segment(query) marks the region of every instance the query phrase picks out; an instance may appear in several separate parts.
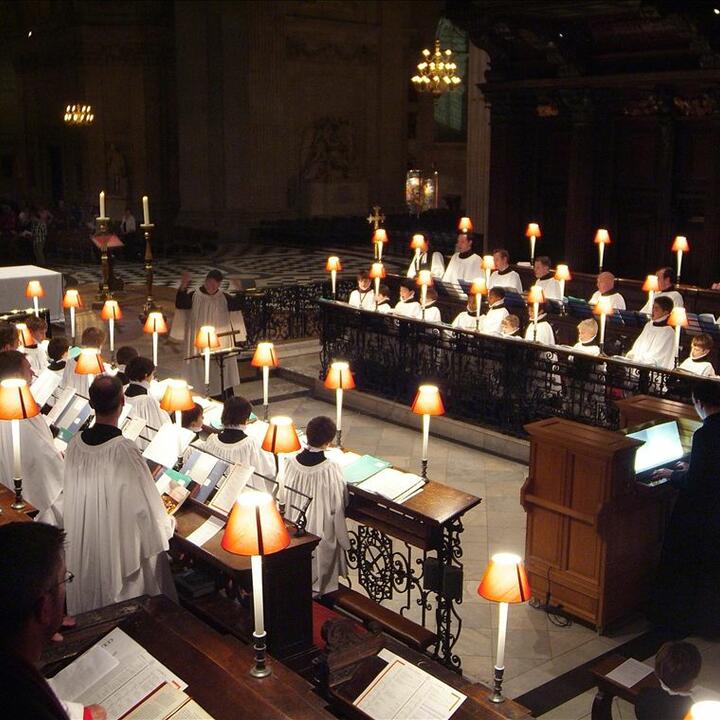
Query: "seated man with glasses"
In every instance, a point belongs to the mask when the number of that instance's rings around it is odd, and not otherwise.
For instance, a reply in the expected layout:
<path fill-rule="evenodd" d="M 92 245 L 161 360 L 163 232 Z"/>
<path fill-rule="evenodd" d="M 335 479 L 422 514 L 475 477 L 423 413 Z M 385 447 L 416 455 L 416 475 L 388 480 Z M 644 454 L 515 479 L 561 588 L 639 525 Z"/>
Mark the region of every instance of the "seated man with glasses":
<path fill-rule="evenodd" d="M 64 550 L 65 534 L 61 529 L 40 522 L 14 522 L 0 527 L 0 579 L 0 697 L 2 701 L 2 718 L 8 720 L 106 720 L 105 710 L 99 705 L 84 707 L 76 703 L 64 703 L 57 698 L 48 684 L 36 668 L 45 645 L 62 624 L 64 612 L 66 587 L 75 577 L 66 570 Z"/>

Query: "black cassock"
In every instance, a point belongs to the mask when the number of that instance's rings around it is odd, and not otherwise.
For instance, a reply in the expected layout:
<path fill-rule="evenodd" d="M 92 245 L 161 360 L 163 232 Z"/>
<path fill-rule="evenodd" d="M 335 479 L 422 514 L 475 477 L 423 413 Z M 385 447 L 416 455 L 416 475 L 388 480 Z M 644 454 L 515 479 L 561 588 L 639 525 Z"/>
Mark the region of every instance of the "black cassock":
<path fill-rule="evenodd" d="M 658 624 L 672 629 L 682 634 L 699 633 L 705 635 L 717 635 L 720 631 L 720 412 L 706 418 L 701 426 L 694 434 L 689 466 L 686 471 L 674 471 L 670 481 L 680 490 L 667 528 L 651 611 L 651 619 Z"/>

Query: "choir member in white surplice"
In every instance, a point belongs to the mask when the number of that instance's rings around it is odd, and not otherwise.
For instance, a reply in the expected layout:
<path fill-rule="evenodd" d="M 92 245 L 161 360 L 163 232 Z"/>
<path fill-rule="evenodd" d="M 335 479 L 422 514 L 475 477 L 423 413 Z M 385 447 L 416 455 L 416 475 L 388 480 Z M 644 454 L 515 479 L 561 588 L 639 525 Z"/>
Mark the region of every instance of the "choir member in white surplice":
<path fill-rule="evenodd" d="M 37 520 L 62 527 L 63 523 L 63 460 L 53 441 L 53 436 L 43 416 L 40 415 L 20 421 L 21 457 L 21 466 L 24 498 L 39 510 Z M 0 482 L 8 488 L 14 491 L 13 474 L 13 450 L 11 421 L 0 421 Z M 11 378 L 23 378 L 30 385 L 32 374 L 28 360 L 21 352 L 9 350 L 0 353 L 0 380 Z"/>
<path fill-rule="evenodd" d="M 596 281 L 597 289 L 588 302 L 591 305 L 596 305 L 601 297 L 608 298 L 613 309 L 626 310 L 626 304 L 623 296 L 615 290 L 615 276 L 609 272 L 605 271 L 598 274 Z"/>
<path fill-rule="evenodd" d="M 672 302 L 674 307 L 684 307 L 684 301 L 682 296 L 675 288 L 675 271 L 670 267 L 659 268 L 656 274 L 658 281 L 659 292 L 656 292 L 654 297 L 668 297 Z M 648 297 L 648 300 L 639 312 L 649 315 L 651 315 L 650 301 Z"/>
<path fill-rule="evenodd" d="M 252 411 L 252 406 L 245 398 L 238 396 L 225 399 L 221 417 L 222 431 L 210 435 L 203 445 L 204 449 L 226 461 L 254 467 L 256 472 L 266 478 L 275 479 L 276 472 L 274 456 L 270 453 L 261 449 L 260 445 L 256 439 L 246 434 L 248 424 Z M 272 487 L 268 486 L 267 490 L 272 491 Z M 267 488 L 260 487 L 256 489 L 262 490 Z"/>
<path fill-rule="evenodd" d="M 368 271 L 362 270 L 356 275 L 357 287 L 350 294 L 348 302 L 351 306 L 367 310 L 375 310 L 375 295 L 369 275 Z"/>
<path fill-rule="evenodd" d="M 336 429 L 335 423 L 329 417 L 322 416 L 311 419 L 306 428 L 308 447 L 294 457 L 289 458 L 285 465 L 285 488 L 293 488 L 314 498 L 307 509 L 307 531 L 322 538 L 313 555 L 313 593 L 324 594 L 338 589 L 338 576 L 347 576 L 345 552 L 350 547 L 345 518 L 345 510 L 348 500 L 348 494 L 341 467 L 333 461 L 326 458 L 324 452 L 335 437 Z"/>
<path fill-rule="evenodd" d="M 443 255 L 439 252 L 432 252 L 430 248 L 430 243 L 426 239 L 426 250 L 417 257 L 413 257 L 406 274 L 408 278 L 415 278 L 417 274 L 420 270 L 430 270 L 432 276 L 439 279 L 443 277 L 445 266 Z"/>
<path fill-rule="evenodd" d="M 443 282 L 455 283 L 459 280 L 470 282 L 483 274 L 481 258 L 473 252 L 473 243 L 471 237 L 466 234 L 458 234 L 456 244 L 456 251 L 449 261 L 442 278 Z"/>
<path fill-rule="evenodd" d="M 509 314 L 504 304 L 505 296 L 505 289 L 501 286 L 495 286 L 488 291 L 488 304 L 489 308 L 485 315 L 481 316 L 481 322 L 480 331 L 487 334 L 500 335 L 502 322 Z"/>
<path fill-rule="evenodd" d="M 589 318 L 582 321 L 578 324 L 578 342 L 573 345 L 573 350 L 592 356 L 598 356 L 600 353 L 600 348 L 596 341 L 598 329 L 597 322 L 593 319 Z"/>
<path fill-rule="evenodd" d="M 47 369 L 56 374 L 62 379 L 67 362 L 67 356 L 69 348 L 69 342 L 65 336 L 55 336 L 49 340 L 47 349 L 48 355 L 48 365 Z"/>
<path fill-rule="evenodd" d="M 672 300 L 668 296 L 655 297 L 652 309 L 651 321 L 647 322 L 626 357 L 635 362 L 654 366 L 666 369 L 672 369 L 674 365 L 675 349 L 675 336 L 674 329 L 668 325 L 668 319 L 673 307 Z"/>
<path fill-rule="evenodd" d="M 198 332 L 202 326 L 213 326 L 218 334 L 222 349 L 233 348 L 236 342 L 244 342 L 247 337 L 243 316 L 240 310 L 242 299 L 238 296 L 225 293 L 219 289 L 224 278 L 220 270 L 211 270 L 207 275 L 203 284 L 197 291 L 188 291 L 190 277 L 188 273 L 183 274 L 175 303 L 176 310 L 172 328 L 172 337 L 184 340 L 186 357 L 197 356 L 200 351 L 196 349 L 194 344 Z M 220 379 L 219 370 L 215 362 L 211 362 L 210 383 L 210 395 L 216 395 L 240 383 L 236 356 L 227 360 L 224 364 L 224 387 L 220 389 Z M 189 384 L 196 389 L 204 388 L 204 359 L 201 357 L 187 361 L 187 379 Z"/>
<path fill-rule="evenodd" d="M 126 367 L 125 374 L 128 380 L 125 395 L 127 402 L 133 407 L 129 416 L 143 419 L 150 428 L 157 429 L 172 421 L 169 414 L 161 408 L 158 400 L 149 391 L 156 367 L 151 359 L 139 356 L 130 360 Z"/>
<path fill-rule="evenodd" d="M 713 341 L 710 335 L 704 333 L 693 336 L 691 343 L 690 354 L 678 367 L 679 370 L 705 377 L 716 377 L 715 369 L 710 361 L 709 356 L 713 346 Z"/>
<path fill-rule="evenodd" d="M 139 353 L 134 347 L 127 345 L 117 348 L 116 357 L 117 371 L 116 375 L 121 381 L 125 389 L 129 383 L 129 380 L 125 371 L 128 363 L 134 358 L 138 357 Z"/>
<path fill-rule="evenodd" d="M 400 285 L 399 293 L 400 297 L 398 302 L 393 309 L 394 314 L 417 319 L 421 319 L 422 312 L 420 304 L 416 299 L 415 294 L 415 286 L 413 280 L 403 280 Z"/>
<path fill-rule="evenodd" d="M 519 274 L 509 266 L 509 254 L 507 250 L 503 249 L 495 249 L 493 252 L 493 258 L 495 269 L 491 274 L 488 287 L 503 287 L 514 291 L 521 295 L 523 291 L 522 284 Z"/>
<path fill-rule="evenodd" d="M 519 318 L 515 315 L 508 315 L 503 320 L 501 324 L 501 337 L 507 339 L 521 339 L 520 334 L 520 323 Z"/>
<path fill-rule="evenodd" d="M 547 320 L 547 316 L 542 305 L 539 310 L 538 317 L 537 328 L 535 328 L 534 317 L 531 311 L 530 321 L 526 329 L 525 336 L 525 340 L 538 342 L 547 345 L 555 345 L 555 336 L 551 325 Z"/>
<path fill-rule="evenodd" d="M 437 323 L 441 323 L 442 319 L 440 311 L 436 304 L 437 300 L 437 293 L 434 288 L 428 286 L 426 293 L 426 301 L 425 306 L 424 319 L 426 322 Z M 422 305 L 421 307 L 421 318 L 422 316 Z"/>
<path fill-rule="evenodd" d="M 452 327 L 457 329 L 468 330 L 476 330 L 478 326 L 478 322 L 476 314 L 476 295 L 469 295 L 467 301 L 466 310 L 458 314 L 452 322 Z"/>
<path fill-rule="evenodd" d="M 174 519 L 168 514 L 145 461 L 134 443 L 122 436 L 117 424 L 124 402 L 121 382 L 117 377 L 99 376 L 90 387 L 90 403 L 96 414 L 95 425 L 74 437 L 69 444 L 65 460 L 65 528 L 67 535 L 67 566 L 75 575 L 75 580 L 68 588 L 67 599 L 68 611 L 72 614 L 84 612 L 142 595 L 164 594 L 174 599 L 176 595 L 166 552 L 175 527 Z"/>
<path fill-rule="evenodd" d="M 25 347 L 24 351 L 30 363 L 31 368 L 34 374 L 38 376 L 47 368 L 48 362 L 47 348 L 48 346 L 48 340 L 46 336 L 47 330 L 47 324 L 44 318 L 32 315 L 26 319 L 27 328 L 33 339 L 33 343 Z"/>
<path fill-rule="evenodd" d="M 372 309 L 381 314 L 391 313 L 393 309 L 389 299 L 390 295 L 390 291 L 388 286 L 382 283 L 379 287 L 379 291 L 377 295 L 377 305 Z"/>
<path fill-rule="evenodd" d="M 76 362 L 76 358 L 69 358 L 66 363 L 62 381 L 60 382 L 61 387 L 71 387 L 75 389 L 77 393 L 88 398 L 91 379 L 89 375 L 75 373 Z M 101 350 L 106 336 L 104 330 L 100 327 L 91 326 L 84 329 L 81 338 L 81 348 L 94 348 Z"/>
<path fill-rule="evenodd" d="M 535 258 L 533 267 L 534 273 L 536 279 L 534 284 L 540 287 L 543 291 L 545 298 L 550 299 L 561 300 L 560 285 L 559 281 L 555 279 L 554 274 L 551 270 L 551 261 L 549 257 L 545 256 L 540 256 Z"/>

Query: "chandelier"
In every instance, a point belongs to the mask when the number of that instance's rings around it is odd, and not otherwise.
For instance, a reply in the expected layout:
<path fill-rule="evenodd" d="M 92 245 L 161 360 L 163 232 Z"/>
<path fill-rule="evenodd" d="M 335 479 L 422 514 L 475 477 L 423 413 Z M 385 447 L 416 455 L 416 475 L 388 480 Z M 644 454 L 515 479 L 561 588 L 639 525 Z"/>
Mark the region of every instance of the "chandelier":
<path fill-rule="evenodd" d="M 69 125 L 87 125 L 93 123 L 94 119 L 94 116 L 91 105 L 72 104 L 74 105 L 67 105 L 64 117 L 64 122 Z"/>
<path fill-rule="evenodd" d="M 439 40 L 435 40 L 435 46 L 433 55 L 427 48 L 422 51 L 423 59 L 417 66 L 418 72 L 411 80 L 416 89 L 421 92 L 429 92 L 438 97 L 447 91 L 456 87 L 461 83 L 461 78 L 455 75 L 457 65 L 452 59 L 452 52 L 449 48 L 442 52 Z"/>

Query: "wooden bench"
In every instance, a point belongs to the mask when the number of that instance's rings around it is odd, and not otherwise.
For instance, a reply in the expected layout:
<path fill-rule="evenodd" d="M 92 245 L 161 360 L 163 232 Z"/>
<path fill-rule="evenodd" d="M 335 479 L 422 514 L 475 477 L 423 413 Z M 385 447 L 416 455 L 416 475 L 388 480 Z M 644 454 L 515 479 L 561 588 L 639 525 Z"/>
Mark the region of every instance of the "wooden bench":
<path fill-rule="evenodd" d="M 340 586 L 337 590 L 323 596 L 322 602 L 329 606 L 343 611 L 368 626 L 372 623 L 376 624 L 383 631 L 414 649 L 423 652 L 436 643 L 437 635 L 426 628 L 375 602 L 371 599 L 345 586 Z"/>
<path fill-rule="evenodd" d="M 612 720 L 612 703 L 615 696 L 619 697 L 634 705 L 640 692 L 646 688 L 659 688 L 659 682 L 654 673 L 650 673 L 632 687 L 628 688 L 607 678 L 607 674 L 611 672 L 628 659 L 617 654 L 613 654 L 603 658 L 589 670 L 595 678 L 598 689 L 592 705 L 591 720 Z"/>

